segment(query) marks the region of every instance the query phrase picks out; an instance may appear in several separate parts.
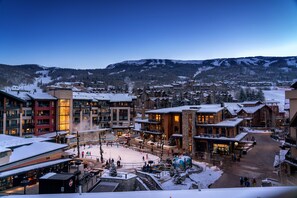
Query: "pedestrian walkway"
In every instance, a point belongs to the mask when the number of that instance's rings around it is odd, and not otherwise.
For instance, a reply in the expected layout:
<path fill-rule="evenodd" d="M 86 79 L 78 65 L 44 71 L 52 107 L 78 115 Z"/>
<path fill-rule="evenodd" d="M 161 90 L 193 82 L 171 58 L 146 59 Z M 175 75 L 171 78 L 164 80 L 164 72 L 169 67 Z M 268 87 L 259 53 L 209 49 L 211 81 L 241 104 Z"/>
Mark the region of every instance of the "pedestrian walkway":
<path fill-rule="evenodd" d="M 256 186 L 261 186 L 261 180 L 268 178 L 273 178 L 278 179 L 278 176 L 275 174 L 273 165 L 275 153 L 279 151 L 279 143 L 272 140 L 269 133 L 261 133 L 252 135 L 257 139 L 257 143 L 246 155 L 242 155 L 240 162 L 236 161 L 236 162 L 232 161 L 230 156 L 224 158 L 223 163 L 221 167 L 224 173 L 210 188 L 220 188 L 237 187 L 241 187 L 240 182 L 240 177 L 245 177 L 249 178 L 252 186 L 252 179 L 255 178 L 256 182 Z"/>

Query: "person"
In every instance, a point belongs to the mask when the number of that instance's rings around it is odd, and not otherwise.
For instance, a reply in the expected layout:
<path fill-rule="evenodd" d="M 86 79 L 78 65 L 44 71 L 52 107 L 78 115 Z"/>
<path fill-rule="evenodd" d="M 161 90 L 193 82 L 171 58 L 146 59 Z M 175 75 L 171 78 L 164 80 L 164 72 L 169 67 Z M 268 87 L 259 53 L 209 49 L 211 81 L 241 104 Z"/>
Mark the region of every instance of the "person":
<path fill-rule="evenodd" d="M 82 158 L 84 158 L 84 151 L 82 151 Z"/>
<path fill-rule="evenodd" d="M 243 186 L 244 181 L 243 177 L 240 177 L 240 186 Z"/>
<path fill-rule="evenodd" d="M 85 150 L 85 146 L 86 146 L 84 143 L 84 148 Z"/>
<path fill-rule="evenodd" d="M 256 179 L 254 177 L 252 181 L 253 187 L 256 187 Z"/>
<path fill-rule="evenodd" d="M 145 157 L 143 156 L 142 158 L 144 162 L 145 158 Z"/>

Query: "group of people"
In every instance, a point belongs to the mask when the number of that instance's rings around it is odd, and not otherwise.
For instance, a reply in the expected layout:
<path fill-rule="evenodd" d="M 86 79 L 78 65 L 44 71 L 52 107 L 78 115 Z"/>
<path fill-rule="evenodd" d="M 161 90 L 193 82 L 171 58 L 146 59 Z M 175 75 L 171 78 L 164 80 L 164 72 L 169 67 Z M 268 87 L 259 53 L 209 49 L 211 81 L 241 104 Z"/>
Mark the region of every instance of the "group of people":
<path fill-rule="evenodd" d="M 86 154 L 86 156 L 91 156 L 91 151 L 87 151 Z M 85 154 L 85 152 L 83 150 L 81 154 L 82 158 L 84 158 Z"/>
<path fill-rule="evenodd" d="M 256 185 L 256 180 L 254 177 L 250 182 L 250 179 L 246 177 L 240 177 L 240 186 L 250 187 L 252 182 L 252 186 L 255 187 Z"/>

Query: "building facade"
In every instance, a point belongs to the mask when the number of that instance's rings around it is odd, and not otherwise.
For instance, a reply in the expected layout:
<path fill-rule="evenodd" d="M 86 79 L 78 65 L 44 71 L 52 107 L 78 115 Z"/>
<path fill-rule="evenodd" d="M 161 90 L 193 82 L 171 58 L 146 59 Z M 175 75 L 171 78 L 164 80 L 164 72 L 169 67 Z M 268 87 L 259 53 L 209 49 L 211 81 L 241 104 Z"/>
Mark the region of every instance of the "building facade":
<path fill-rule="evenodd" d="M 283 182 L 289 185 L 297 185 L 297 83 L 295 83 L 291 86 L 293 90 L 287 91 L 286 91 L 285 95 L 287 100 L 288 98 L 290 102 L 290 107 L 289 114 L 290 124 L 289 133 L 287 137 L 285 139 L 285 146 L 289 148 L 287 153 L 286 153 L 284 162 L 281 165 L 281 175 Z"/>
<path fill-rule="evenodd" d="M 136 122 L 141 123 L 140 133 L 145 141 L 149 140 L 153 142 L 168 141 L 168 145 L 176 145 L 180 150 L 194 155 L 200 152 L 212 152 L 216 153 L 223 152 L 229 153 L 234 151 L 234 142 L 240 142 L 247 133 L 241 133 L 240 128 L 243 119 L 239 118 L 235 118 L 227 119 L 224 117 L 225 113 L 225 108 L 220 105 L 197 105 L 195 106 L 184 106 L 160 109 L 147 111 L 148 119 L 135 120 Z"/>

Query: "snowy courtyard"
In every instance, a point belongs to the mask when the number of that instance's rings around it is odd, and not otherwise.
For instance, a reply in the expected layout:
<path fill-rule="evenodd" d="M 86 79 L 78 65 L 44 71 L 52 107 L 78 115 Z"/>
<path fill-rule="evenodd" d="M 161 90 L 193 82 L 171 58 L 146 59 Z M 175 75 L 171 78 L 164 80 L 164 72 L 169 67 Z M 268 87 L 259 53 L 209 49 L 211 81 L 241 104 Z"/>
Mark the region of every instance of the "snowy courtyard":
<path fill-rule="evenodd" d="M 202 171 L 198 173 L 181 173 L 181 175 L 189 175 L 183 180 L 181 184 L 174 184 L 173 178 L 169 176 L 169 171 L 163 171 L 162 178 L 156 178 L 160 183 L 164 190 L 179 190 L 190 189 L 193 183 L 197 185 L 201 188 L 207 188 L 218 179 L 223 173 L 220 169 L 215 166 L 210 166 L 206 163 L 193 161 L 193 165 L 201 169 Z M 107 146 L 105 143 L 103 146 L 102 144 L 104 162 L 105 161 L 113 158 L 115 162 L 120 160 L 123 167 L 119 170 L 127 170 L 133 168 L 140 168 L 146 163 L 151 160 L 154 164 L 158 164 L 160 159 L 159 157 L 151 154 L 144 153 L 134 150 L 131 148 L 127 148 L 121 145 L 114 144 Z M 98 145 L 86 145 L 85 147 L 81 145 L 80 150 L 81 154 L 84 153 L 84 158 L 89 159 L 95 159 L 100 158 L 100 149 Z M 73 154 L 77 154 L 77 149 L 71 149 L 66 152 Z M 156 174 L 150 174 L 155 175 Z"/>
<path fill-rule="evenodd" d="M 153 161 L 155 164 L 159 162 L 160 158 L 157 156 L 150 154 L 139 152 L 128 147 L 127 148 L 123 146 L 118 144 L 108 145 L 108 147 L 105 143 L 102 147 L 103 153 L 103 157 L 104 161 L 113 159 L 115 162 L 119 160 L 120 160 L 123 169 L 130 168 L 136 168 L 141 167 L 146 163 L 144 162 Z M 99 145 L 86 145 L 85 147 L 81 145 L 80 150 L 81 156 L 82 158 L 82 151 L 84 154 L 83 158 L 91 159 L 95 159 L 99 158 L 100 160 L 100 150 Z M 71 149 L 66 152 L 73 154 L 77 154 L 77 149 L 75 148 L 76 149 Z"/>

